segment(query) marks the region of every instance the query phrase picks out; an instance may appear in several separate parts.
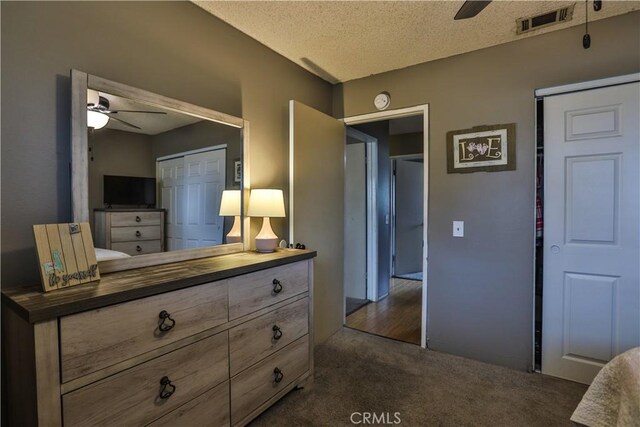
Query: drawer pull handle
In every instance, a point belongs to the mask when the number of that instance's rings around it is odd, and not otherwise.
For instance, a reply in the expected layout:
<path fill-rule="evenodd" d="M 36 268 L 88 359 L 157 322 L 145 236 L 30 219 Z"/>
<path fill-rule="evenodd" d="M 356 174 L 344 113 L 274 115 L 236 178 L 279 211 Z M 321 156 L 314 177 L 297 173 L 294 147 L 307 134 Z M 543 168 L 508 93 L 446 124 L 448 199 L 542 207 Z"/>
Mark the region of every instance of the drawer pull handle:
<path fill-rule="evenodd" d="M 135 235 L 137 236 L 135 237 L 141 237 L 141 233 L 140 231 L 136 231 Z"/>
<path fill-rule="evenodd" d="M 165 332 L 170 330 L 175 326 L 176 322 L 175 320 L 171 318 L 169 313 L 165 310 L 162 310 L 159 314 L 159 318 L 162 320 L 158 328 L 159 328 L 160 331 Z M 169 324 L 165 324 L 166 320 L 172 322 Z"/>
<path fill-rule="evenodd" d="M 272 282 L 274 286 L 273 289 L 273 293 L 275 294 L 279 294 L 282 290 L 283 289 L 282 285 L 280 281 L 276 279 L 273 279 L 273 282 Z"/>
<path fill-rule="evenodd" d="M 141 222 L 141 217 L 140 216 L 136 216 L 136 222 Z"/>
<path fill-rule="evenodd" d="M 142 250 L 141 246 L 137 245 L 136 247 L 136 251 L 139 252 L 143 251 Z"/>
<path fill-rule="evenodd" d="M 274 372 L 274 382 L 276 383 L 280 383 L 282 380 L 284 376 L 284 375 L 281 370 L 277 367 L 276 367 L 273 372 Z"/>
<path fill-rule="evenodd" d="M 275 325 L 274 325 L 272 329 L 274 333 L 273 335 L 273 339 L 276 340 L 278 340 L 282 338 L 283 334 L 279 326 Z"/>
<path fill-rule="evenodd" d="M 165 376 L 159 381 L 162 386 L 159 396 L 162 399 L 168 399 L 175 392 L 176 388 L 176 386 L 172 384 L 171 380 L 166 376 Z"/>

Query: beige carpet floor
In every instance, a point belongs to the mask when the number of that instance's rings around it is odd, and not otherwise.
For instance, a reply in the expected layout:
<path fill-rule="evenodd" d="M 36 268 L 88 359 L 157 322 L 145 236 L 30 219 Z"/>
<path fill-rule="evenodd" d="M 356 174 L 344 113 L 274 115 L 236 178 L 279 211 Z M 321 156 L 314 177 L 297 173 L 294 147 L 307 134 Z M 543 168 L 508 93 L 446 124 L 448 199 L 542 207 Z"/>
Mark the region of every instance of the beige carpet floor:
<path fill-rule="evenodd" d="M 310 389 L 294 390 L 255 420 L 251 426 L 351 426 L 350 415 L 355 412 L 390 413 L 390 421 L 395 421 L 394 413 L 398 411 L 402 426 L 570 426 L 569 418 L 587 388 L 583 385 L 538 374 L 531 374 L 429 350 L 423 350 L 417 346 L 391 340 L 344 328 L 315 350 L 316 366 L 315 383 Z M 360 415 L 356 415 L 354 421 L 361 421 Z"/>

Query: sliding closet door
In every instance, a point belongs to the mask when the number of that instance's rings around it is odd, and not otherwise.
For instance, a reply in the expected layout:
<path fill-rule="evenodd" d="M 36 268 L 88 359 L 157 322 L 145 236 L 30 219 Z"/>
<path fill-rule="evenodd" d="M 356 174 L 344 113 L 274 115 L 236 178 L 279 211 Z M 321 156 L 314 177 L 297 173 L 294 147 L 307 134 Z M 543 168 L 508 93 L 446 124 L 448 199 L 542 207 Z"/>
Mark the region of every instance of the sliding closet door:
<path fill-rule="evenodd" d="M 223 244 L 224 217 L 219 216 L 219 211 L 222 192 L 225 187 L 226 149 L 217 149 L 204 152 L 182 156 L 157 162 L 157 178 L 160 188 L 159 206 L 166 210 L 166 226 L 167 250 L 171 251 L 181 249 L 202 247 Z"/>
<path fill-rule="evenodd" d="M 334 118 L 295 101 L 290 101 L 290 211 L 289 215 L 291 243 L 303 243 L 308 249 L 317 251 L 318 256 L 315 260 L 314 273 L 315 282 L 314 288 L 315 343 L 322 342 L 342 326 L 344 297 L 343 280 L 344 188 L 345 140 L 345 125 Z"/>
<path fill-rule="evenodd" d="M 542 343 L 542 373 L 589 384 L 601 367 L 618 354 L 640 344 L 640 251 L 639 246 L 640 172 L 639 127 L 640 83 L 628 84 L 562 95 L 548 96 L 544 102 L 544 127 L 545 165 L 544 214 L 545 228 Z"/>

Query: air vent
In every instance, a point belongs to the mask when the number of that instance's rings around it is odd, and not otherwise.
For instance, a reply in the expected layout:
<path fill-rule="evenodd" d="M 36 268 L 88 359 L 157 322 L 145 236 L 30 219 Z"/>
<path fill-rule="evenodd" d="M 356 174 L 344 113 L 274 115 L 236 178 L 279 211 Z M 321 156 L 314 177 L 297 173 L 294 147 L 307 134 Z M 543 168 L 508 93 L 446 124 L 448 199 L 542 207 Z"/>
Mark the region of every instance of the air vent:
<path fill-rule="evenodd" d="M 516 31 L 517 34 L 521 34 L 556 24 L 570 21 L 573 16 L 573 12 L 575 4 L 566 7 L 530 17 L 517 19 L 516 24 L 517 24 Z"/>

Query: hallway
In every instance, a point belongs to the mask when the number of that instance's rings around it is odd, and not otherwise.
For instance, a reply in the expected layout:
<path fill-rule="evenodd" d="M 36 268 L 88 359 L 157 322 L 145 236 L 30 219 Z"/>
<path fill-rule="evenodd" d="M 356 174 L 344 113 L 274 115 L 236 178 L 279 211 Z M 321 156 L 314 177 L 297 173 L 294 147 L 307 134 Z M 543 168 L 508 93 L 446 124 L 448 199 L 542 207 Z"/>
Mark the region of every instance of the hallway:
<path fill-rule="evenodd" d="M 421 319 L 421 295 L 422 281 L 393 278 L 389 294 L 386 298 L 368 304 L 348 316 L 346 320 L 346 326 L 355 329 L 377 335 L 413 344 L 420 345 Z"/>

